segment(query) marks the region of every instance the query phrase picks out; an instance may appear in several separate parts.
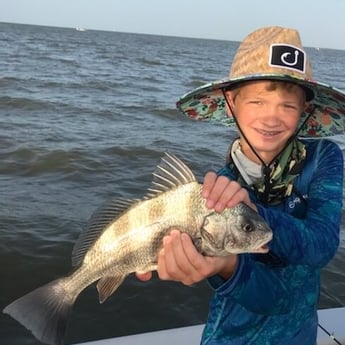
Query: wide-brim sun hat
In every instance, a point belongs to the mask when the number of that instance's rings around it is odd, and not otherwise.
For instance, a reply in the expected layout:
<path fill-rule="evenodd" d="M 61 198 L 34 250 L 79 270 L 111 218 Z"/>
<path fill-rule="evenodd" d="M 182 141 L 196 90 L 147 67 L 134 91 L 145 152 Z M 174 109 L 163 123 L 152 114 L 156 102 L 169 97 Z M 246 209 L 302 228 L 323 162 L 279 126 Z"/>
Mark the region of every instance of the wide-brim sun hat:
<path fill-rule="evenodd" d="M 331 136 L 345 133 L 345 92 L 325 84 L 313 80 L 310 60 L 302 45 L 298 30 L 273 26 L 259 29 L 248 35 L 240 45 L 234 57 L 229 76 L 228 78 L 206 84 L 182 96 L 176 103 L 178 109 L 187 116 L 193 119 L 200 120 L 219 121 L 225 125 L 232 126 L 236 124 L 235 119 L 226 113 L 226 102 L 224 96 L 224 91 L 235 87 L 244 82 L 262 80 L 285 81 L 300 85 L 306 92 L 306 100 L 310 103 L 302 115 L 298 127 L 300 136 L 313 137 Z"/>

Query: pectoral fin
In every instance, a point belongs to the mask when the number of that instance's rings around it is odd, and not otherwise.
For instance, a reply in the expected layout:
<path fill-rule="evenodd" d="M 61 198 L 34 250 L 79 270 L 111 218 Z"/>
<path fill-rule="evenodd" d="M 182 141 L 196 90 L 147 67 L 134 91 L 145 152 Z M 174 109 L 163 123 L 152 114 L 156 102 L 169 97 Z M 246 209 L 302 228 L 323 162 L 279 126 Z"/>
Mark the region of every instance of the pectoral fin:
<path fill-rule="evenodd" d="M 101 304 L 102 303 L 115 292 L 115 291 L 122 283 L 126 277 L 126 275 L 120 275 L 118 276 L 108 277 L 104 277 L 99 280 L 97 284 L 97 288 L 99 296 L 99 300 Z"/>

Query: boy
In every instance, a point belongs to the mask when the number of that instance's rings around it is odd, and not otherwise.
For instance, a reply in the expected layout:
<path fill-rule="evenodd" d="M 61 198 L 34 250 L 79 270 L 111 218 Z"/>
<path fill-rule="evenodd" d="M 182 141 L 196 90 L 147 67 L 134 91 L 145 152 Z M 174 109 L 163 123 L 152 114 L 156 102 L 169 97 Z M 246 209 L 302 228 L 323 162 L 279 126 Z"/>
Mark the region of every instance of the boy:
<path fill-rule="evenodd" d="M 272 345 L 315 345 L 318 325 L 317 312 L 320 284 L 320 270 L 334 257 L 339 241 L 339 230 L 342 208 L 343 156 L 337 145 L 328 140 L 306 140 L 297 136 L 325 136 L 344 132 L 345 95 L 339 91 L 325 85 L 312 81 L 311 68 L 297 31 L 278 27 L 269 27 L 257 30 L 245 38 L 235 55 L 229 78 L 203 86 L 183 96 L 177 104 L 179 109 L 189 117 L 201 120 L 217 120 L 229 125 L 236 124 L 240 136 L 229 147 L 226 165 L 216 174 L 210 171 L 204 178 L 203 193 L 208 207 L 219 212 L 240 202 L 244 202 L 258 212 L 273 230 L 273 239 L 269 245 L 269 253 L 231 255 L 225 258 L 205 257 L 197 252 L 188 236 L 175 230 L 165 237 L 158 261 L 158 274 L 161 279 L 179 281 L 189 285 L 207 278 L 215 293 L 211 301 L 208 319 L 201 339 L 201 344 Z M 137 276 L 143 280 L 151 278 L 149 273 Z"/>

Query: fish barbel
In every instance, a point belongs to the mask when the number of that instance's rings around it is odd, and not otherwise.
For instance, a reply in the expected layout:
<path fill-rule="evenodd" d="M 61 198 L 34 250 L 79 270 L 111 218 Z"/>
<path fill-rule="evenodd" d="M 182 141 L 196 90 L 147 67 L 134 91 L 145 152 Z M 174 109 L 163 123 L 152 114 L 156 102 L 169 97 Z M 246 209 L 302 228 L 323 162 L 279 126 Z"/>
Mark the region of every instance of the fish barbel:
<path fill-rule="evenodd" d="M 189 168 L 174 155 L 166 153 L 154 172 L 152 184 L 144 198 L 135 200 L 117 199 L 110 202 L 99 210 L 91 217 L 89 226 L 80 236 L 74 247 L 72 255 L 72 265 L 74 269 L 70 275 L 53 281 L 27 294 L 8 305 L 3 311 L 11 316 L 30 330 L 37 339 L 45 344 L 62 345 L 69 316 L 76 298 L 88 286 L 96 281 L 100 302 L 103 303 L 121 284 L 130 273 L 150 271 L 157 269 L 157 255 L 162 246 L 163 237 L 173 229 L 177 229 L 190 235 L 198 251 L 205 255 L 214 256 L 224 256 L 235 253 L 254 252 L 267 252 L 267 244 L 272 238 L 272 231 L 259 214 L 243 203 L 219 213 L 207 208 L 201 193 L 202 188 Z"/>

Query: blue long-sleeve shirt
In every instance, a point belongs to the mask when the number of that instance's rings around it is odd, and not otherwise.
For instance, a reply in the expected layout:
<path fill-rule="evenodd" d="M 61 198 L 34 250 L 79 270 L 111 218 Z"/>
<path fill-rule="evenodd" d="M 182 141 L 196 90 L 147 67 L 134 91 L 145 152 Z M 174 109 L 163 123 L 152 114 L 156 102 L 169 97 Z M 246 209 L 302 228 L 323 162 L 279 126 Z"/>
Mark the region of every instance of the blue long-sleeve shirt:
<path fill-rule="evenodd" d="M 209 282 L 215 292 L 210 304 L 209 316 L 204 330 L 201 343 L 205 345 L 277 345 L 315 345 L 317 333 L 317 307 L 320 290 L 320 271 L 334 256 L 339 244 L 339 232 L 342 209 L 343 177 L 343 156 L 339 147 L 328 139 L 320 140 L 303 140 L 306 146 L 307 154 L 303 170 L 294 183 L 294 192 L 279 205 L 267 207 L 261 204 L 254 193 L 250 191 L 251 200 L 256 204 L 259 213 L 273 230 L 273 240 L 269 243 L 270 254 L 242 254 L 238 256 L 238 265 L 232 277 L 228 280 L 224 280 L 219 276 L 210 277 Z M 218 174 L 234 179 L 234 173 L 226 165 Z"/>

